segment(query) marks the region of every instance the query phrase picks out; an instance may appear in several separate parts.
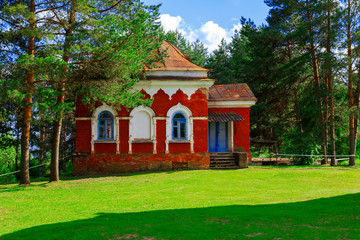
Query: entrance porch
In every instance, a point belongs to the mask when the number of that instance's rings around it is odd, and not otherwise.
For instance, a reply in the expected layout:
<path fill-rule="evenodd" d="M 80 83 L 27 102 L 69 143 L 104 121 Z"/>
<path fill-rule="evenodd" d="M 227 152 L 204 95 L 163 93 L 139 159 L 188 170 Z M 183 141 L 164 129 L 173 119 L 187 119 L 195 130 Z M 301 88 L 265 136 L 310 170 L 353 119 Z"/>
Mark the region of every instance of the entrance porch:
<path fill-rule="evenodd" d="M 247 153 L 234 152 L 234 123 L 236 127 L 236 124 L 240 121 L 245 120 L 239 115 L 235 113 L 209 113 L 209 127 L 208 125 L 209 133 L 209 141 L 210 163 L 210 169 L 235 169 L 247 167 Z"/>

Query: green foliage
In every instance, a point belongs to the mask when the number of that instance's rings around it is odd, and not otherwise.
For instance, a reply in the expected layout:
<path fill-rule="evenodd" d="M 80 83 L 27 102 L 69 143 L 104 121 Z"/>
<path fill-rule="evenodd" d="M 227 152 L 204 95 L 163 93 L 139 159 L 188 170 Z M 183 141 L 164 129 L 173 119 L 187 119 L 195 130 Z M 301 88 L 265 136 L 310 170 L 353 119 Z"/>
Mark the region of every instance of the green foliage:
<path fill-rule="evenodd" d="M 36 1 L 35 6 L 31 6 L 31 1 L 8 0 L 0 2 L 0 104 L 6 108 L 6 114 L 1 114 L 1 118 L 7 121 L 0 121 L 0 142 L 12 135 L 16 136 L 15 141 L 19 141 L 21 122 L 24 110 L 31 107 L 32 115 L 32 133 L 24 132 L 23 136 L 31 135 L 31 144 L 32 156 L 22 156 L 24 160 L 30 157 L 30 166 L 37 165 L 41 155 L 46 159 L 50 150 L 49 137 L 56 134 L 51 134 L 52 122 L 59 123 L 61 118 L 71 119 L 77 97 L 82 96 L 93 106 L 100 101 L 118 108 L 122 105 L 129 108 L 139 105 L 150 105 L 151 101 L 143 99 L 143 95 L 137 91 L 131 91 L 135 83 L 144 77 L 143 70 L 145 66 L 152 67 L 153 63 L 162 57 L 163 53 L 154 54 L 154 50 L 159 48 L 164 38 L 158 19 L 159 15 L 159 5 L 152 5 L 148 6 L 136 0 L 119 1 L 115 0 L 98 1 L 78 0 L 65 1 L 65 0 Z M 68 123 L 67 140 L 64 131 L 62 140 L 67 149 L 59 152 L 62 156 L 73 150 L 74 130 Z M 25 105 L 25 98 L 32 95 L 32 101 L 29 105 Z M 46 126 L 46 136 L 44 141 L 39 136 Z M 38 176 L 38 168 L 30 171 L 33 176 Z M 34 48 L 30 45 L 34 37 Z M 54 142 L 54 147 L 59 144 Z M 11 146 L 7 143 L 2 145 Z"/>
<path fill-rule="evenodd" d="M 208 60 L 208 50 L 200 40 L 198 38 L 195 42 L 191 43 L 177 30 L 173 31 L 170 31 L 165 34 L 165 39 L 175 46 L 183 53 L 190 56 L 190 61 L 202 67 L 204 67 L 206 64 Z"/>
<path fill-rule="evenodd" d="M 143 78 L 143 69 L 144 65 L 151 67 L 154 62 L 159 60 L 161 56 L 154 54 L 153 50 L 159 49 L 163 40 L 163 36 L 160 25 L 157 21 L 159 15 L 158 6 L 146 6 L 135 1 L 131 1 L 120 5 L 119 9 L 114 10 L 115 14 L 107 15 L 106 13 L 101 20 L 93 19 L 92 25 L 94 29 L 92 32 L 81 32 L 77 37 L 76 42 L 79 41 L 76 51 L 94 53 L 89 57 L 83 55 L 73 59 L 75 63 L 70 64 L 69 75 L 71 76 L 75 74 L 76 78 L 70 77 L 69 82 L 76 81 L 76 90 L 80 90 L 84 97 L 84 103 L 89 103 L 104 102 L 115 107 L 119 107 L 122 105 L 128 108 L 134 107 L 138 105 L 150 105 L 149 100 L 143 100 L 143 95 L 138 92 L 132 90 L 133 85 L 139 80 Z M 82 39 L 86 39 L 91 36 L 92 41 L 80 41 Z"/>
<path fill-rule="evenodd" d="M 234 82 L 232 74 L 233 69 L 231 69 L 229 47 L 224 39 L 223 39 L 220 44 L 218 49 L 214 50 L 214 51 L 210 56 L 206 66 L 210 71 L 209 77 L 218 80 L 216 84 L 219 84 L 230 83 Z"/>
<path fill-rule="evenodd" d="M 12 172 L 15 170 L 15 159 L 16 155 L 15 148 L 13 147 L 8 147 L 6 148 L 0 147 L 0 175 Z M 16 181 L 15 174 L 11 174 L 4 176 L 0 176 L 0 184 L 6 184 L 13 183 Z"/>
<path fill-rule="evenodd" d="M 174 31 L 170 31 L 165 34 L 165 40 L 169 41 L 171 43 L 175 46 L 182 52 L 185 54 L 189 54 L 191 51 L 191 43 L 188 41 L 186 39 L 181 33 L 180 31 L 176 30 Z"/>
<path fill-rule="evenodd" d="M 343 161 L 338 162 L 338 164 L 336 165 L 341 166 L 345 166 L 349 165 L 349 161 L 347 160 Z M 360 160 L 356 160 L 355 162 L 356 166 L 360 166 Z"/>
<path fill-rule="evenodd" d="M 319 141 L 317 135 L 312 135 L 308 133 L 299 134 L 299 130 L 295 128 L 291 131 L 285 132 L 282 136 L 283 143 L 282 144 L 280 150 L 281 153 L 288 153 L 298 155 L 321 155 L 321 145 L 319 145 Z M 305 165 L 313 164 L 315 159 L 312 157 L 305 157 L 293 156 L 298 160 L 296 164 Z"/>
<path fill-rule="evenodd" d="M 252 158 L 269 158 L 271 157 L 271 153 L 273 153 L 273 151 L 269 149 L 271 148 L 267 146 L 261 148 L 257 146 L 253 146 L 255 145 L 253 143 L 251 147 Z"/>
<path fill-rule="evenodd" d="M 218 79 L 218 84 L 237 83 L 244 82 L 248 84 L 258 99 L 257 104 L 251 108 L 251 138 L 278 141 L 281 153 L 298 154 L 323 154 L 321 147 L 325 144 L 324 133 L 330 126 L 329 98 L 334 97 L 336 154 L 349 155 L 349 146 L 348 121 L 350 112 L 357 114 L 359 109 L 355 107 L 348 109 L 347 97 L 346 70 L 344 63 L 342 47 L 344 43 L 344 29 L 341 25 L 341 21 L 347 21 L 343 11 L 344 5 L 340 5 L 335 1 L 301 1 L 267 0 L 266 3 L 270 8 L 266 26 L 256 26 L 251 20 L 241 19 L 242 28 L 240 32 L 236 32 L 229 44 L 223 41 L 217 50 L 211 55 L 207 65 L 211 72 L 209 77 Z M 314 60 L 318 66 L 319 77 L 317 81 L 314 74 Z M 355 7 L 352 14 L 355 29 L 359 21 L 355 20 L 357 11 Z M 311 163 L 314 159 L 302 159 L 302 163 Z M 331 91 L 327 82 L 331 74 L 331 82 Z M 352 76 L 355 82 L 359 75 L 354 73 Z M 353 1 L 353 7 L 360 1 Z M 325 50 L 330 47 L 330 52 Z"/>

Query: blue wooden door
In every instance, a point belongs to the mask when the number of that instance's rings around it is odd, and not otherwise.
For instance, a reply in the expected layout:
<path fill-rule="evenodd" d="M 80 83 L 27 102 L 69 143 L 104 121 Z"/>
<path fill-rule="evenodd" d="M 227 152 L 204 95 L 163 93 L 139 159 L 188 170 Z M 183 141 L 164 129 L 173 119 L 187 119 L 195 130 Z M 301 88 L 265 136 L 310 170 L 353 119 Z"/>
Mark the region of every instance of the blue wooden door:
<path fill-rule="evenodd" d="M 228 150 L 228 134 L 227 123 L 219 122 L 209 122 L 209 152 L 227 152 Z"/>
<path fill-rule="evenodd" d="M 209 152 L 216 152 L 216 123 L 214 122 L 209 122 Z"/>

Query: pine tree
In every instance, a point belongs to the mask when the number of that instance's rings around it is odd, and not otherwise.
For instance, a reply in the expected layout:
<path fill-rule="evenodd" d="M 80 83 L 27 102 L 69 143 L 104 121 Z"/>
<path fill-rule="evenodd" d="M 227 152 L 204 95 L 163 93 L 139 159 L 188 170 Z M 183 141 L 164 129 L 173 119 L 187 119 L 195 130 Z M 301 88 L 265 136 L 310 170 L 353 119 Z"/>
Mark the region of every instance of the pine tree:
<path fill-rule="evenodd" d="M 348 93 L 348 98 L 349 102 L 348 107 L 350 111 L 349 118 L 349 138 L 350 152 L 349 165 L 354 167 L 355 161 L 356 147 L 359 123 L 360 95 L 360 84 L 355 81 L 354 77 L 359 76 L 359 74 L 355 72 L 358 71 L 360 67 L 359 60 L 360 62 L 360 47 L 359 43 L 358 34 L 360 30 L 360 0 L 344 0 L 342 5 L 340 5 L 340 10 L 342 15 L 341 20 L 343 28 L 344 35 L 346 40 L 342 42 L 343 46 L 346 50 L 347 53 L 345 58 L 347 75 Z"/>
<path fill-rule="evenodd" d="M 0 65 L 3 73 L 19 71 L 21 78 L 12 78 L 12 81 L 17 82 L 23 98 L 23 121 L 21 145 L 21 165 L 20 184 L 26 185 L 30 184 L 29 167 L 30 123 L 33 118 L 32 113 L 34 103 L 33 99 L 40 90 L 48 95 L 43 105 L 50 109 L 51 115 L 55 121 L 52 148 L 51 181 L 58 181 L 58 162 L 60 137 L 63 114 L 70 109 L 74 102 L 65 102 L 66 93 L 75 90 L 80 90 L 85 94 L 84 101 L 100 101 L 129 107 L 133 107 L 140 103 L 144 103 L 141 93 L 131 91 L 132 87 L 142 75 L 143 65 L 151 66 L 157 59 L 152 56 L 153 50 L 158 49 L 162 40 L 162 33 L 157 19 L 159 15 L 157 6 L 146 6 L 137 0 L 115 1 L 87 1 L 83 0 L 61 1 L 32 1 L 5 1 L 0 6 L 0 18 L 2 26 L 0 49 L 0 57 L 9 63 Z"/>
<path fill-rule="evenodd" d="M 233 83 L 234 81 L 232 71 L 230 63 L 230 54 L 229 47 L 225 40 L 223 39 L 218 47 L 218 49 L 214 50 L 212 54 L 210 56 L 208 61 L 206 65 L 206 69 L 207 68 L 210 70 L 209 77 L 217 80 L 216 84 L 220 84 Z"/>

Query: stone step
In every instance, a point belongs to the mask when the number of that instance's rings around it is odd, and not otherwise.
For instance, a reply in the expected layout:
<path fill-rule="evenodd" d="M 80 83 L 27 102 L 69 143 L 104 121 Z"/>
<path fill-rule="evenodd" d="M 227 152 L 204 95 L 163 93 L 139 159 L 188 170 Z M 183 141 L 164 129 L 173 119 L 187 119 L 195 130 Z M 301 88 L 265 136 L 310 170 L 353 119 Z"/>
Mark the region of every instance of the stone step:
<path fill-rule="evenodd" d="M 224 170 L 239 169 L 239 166 L 237 165 L 237 161 L 233 153 L 225 152 L 219 152 L 215 153 L 211 153 L 210 156 L 210 169 L 219 170 Z"/>
<path fill-rule="evenodd" d="M 236 163 L 236 161 L 234 160 L 230 161 L 232 160 L 227 160 L 225 161 L 210 161 L 210 165 L 212 163 Z"/>
<path fill-rule="evenodd" d="M 210 161 L 236 161 L 235 158 L 229 158 L 231 157 L 227 158 L 210 158 Z"/>
<path fill-rule="evenodd" d="M 218 161 L 210 161 L 210 163 L 237 163 L 237 161 L 233 160 L 222 160 Z"/>
<path fill-rule="evenodd" d="M 210 164 L 210 166 L 237 166 L 237 164 L 235 163 L 220 163 L 216 164 Z"/>
<path fill-rule="evenodd" d="M 233 155 L 210 155 L 210 158 L 216 158 L 227 157 L 231 157 L 235 158 L 235 156 Z"/>
<path fill-rule="evenodd" d="M 235 154 L 231 153 L 224 152 L 220 152 L 218 153 L 210 153 L 210 156 L 232 156 Z"/>
<path fill-rule="evenodd" d="M 210 158 L 210 161 L 222 161 L 220 160 L 229 161 L 235 161 L 236 159 L 232 157 L 222 157 L 220 158 Z"/>

